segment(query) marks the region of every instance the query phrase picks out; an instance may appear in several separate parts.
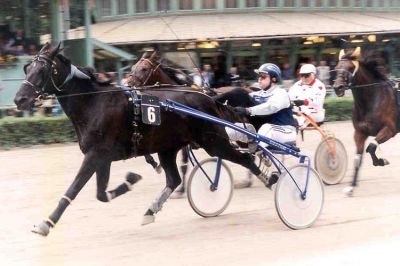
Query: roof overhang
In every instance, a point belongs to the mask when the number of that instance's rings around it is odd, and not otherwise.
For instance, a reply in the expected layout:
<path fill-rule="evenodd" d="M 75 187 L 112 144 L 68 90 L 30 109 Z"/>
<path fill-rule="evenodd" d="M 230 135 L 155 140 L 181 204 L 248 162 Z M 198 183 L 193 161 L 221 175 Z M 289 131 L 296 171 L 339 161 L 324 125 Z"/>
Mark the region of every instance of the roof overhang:
<path fill-rule="evenodd" d="M 301 37 L 313 35 L 328 36 L 391 33 L 400 33 L 400 17 L 398 12 L 351 12 L 337 11 L 335 12 L 315 12 L 311 13 L 297 12 L 263 12 L 232 14 L 215 14 L 187 15 L 123 19 L 98 23 L 91 26 L 92 37 L 105 43 L 115 45 L 139 43 L 188 42 L 186 41 L 217 40 L 264 39 Z M 69 35 L 73 37 L 80 35 L 79 31 L 83 33 L 82 29 L 76 29 Z"/>

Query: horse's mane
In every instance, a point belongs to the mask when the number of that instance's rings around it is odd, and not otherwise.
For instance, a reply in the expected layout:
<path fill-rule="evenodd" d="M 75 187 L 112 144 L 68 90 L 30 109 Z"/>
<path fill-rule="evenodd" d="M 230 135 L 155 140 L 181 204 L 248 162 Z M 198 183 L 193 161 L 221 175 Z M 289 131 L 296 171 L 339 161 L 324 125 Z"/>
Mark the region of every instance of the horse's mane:
<path fill-rule="evenodd" d="M 388 78 L 388 69 L 384 52 L 380 51 L 378 51 L 375 49 L 366 49 L 361 53 L 361 57 L 359 60 L 360 64 L 371 74 L 372 74 L 375 79 L 380 80 L 387 80 Z M 352 56 L 351 55 L 352 52 L 348 52 L 343 58 L 344 59 L 352 60 L 356 60 L 358 59 Z"/>

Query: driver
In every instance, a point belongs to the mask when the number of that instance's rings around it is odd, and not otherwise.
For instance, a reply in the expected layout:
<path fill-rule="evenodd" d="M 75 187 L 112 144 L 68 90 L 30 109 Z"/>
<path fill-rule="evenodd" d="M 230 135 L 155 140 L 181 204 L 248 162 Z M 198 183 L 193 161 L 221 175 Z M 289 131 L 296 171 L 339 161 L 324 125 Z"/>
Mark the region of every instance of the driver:
<path fill-rule="evenodd" d="M 235 111 L 243 115 L 257 116 L 259 118 L 264 122 L 258 131 L 258 134 L 282 143 L 292 143 L 296 141 L 296 122 L 293 116 L 290 100 L 287 92 L 276 84 L 281 81 L 281 70 L 275 64 L 267 63 L 262 65 L 255 71 L 258 75 L 258 79 L 260 90 L 249 94 L 250 97 L 254 100 L 255 104 L 253 107 L 235 107 Z M 231 140 L 245 142 L 249 142 L 247 136 L 239 132 L 227 127 L 226 130 Z M 249 147 L 249 152 L 254 152 L 257 144 L 250 140 Z M 273 180 L 260 180 L 269 187 L 273 184 Z M 246 124 L 244 125 L 249 130 L 253 129 L 255 131 L 251 124 Z M 259 145 L 266 147 L 266 143 L 260 142 Z M 238 126 L 243 126 L 244 123 L 237 123 Z"/>
<path fill-rule="evenodd" d="M 300 80 L 295 83 L 289 90 L 289 94 L 290 100 L 295 103 L 294 111 L 300 111 L 312 117 L 315 122 L 323 122 L 325 117 L 325 110 L 323 107 L 326 91 L 325 85 L 320 80 L 316 78 L 316 69 L 314 65 L 310 64 L 304 64 L 300 69 Z M 300 126 L 304 125 L 305 119 L 301 116 L 297 117 Z"/>

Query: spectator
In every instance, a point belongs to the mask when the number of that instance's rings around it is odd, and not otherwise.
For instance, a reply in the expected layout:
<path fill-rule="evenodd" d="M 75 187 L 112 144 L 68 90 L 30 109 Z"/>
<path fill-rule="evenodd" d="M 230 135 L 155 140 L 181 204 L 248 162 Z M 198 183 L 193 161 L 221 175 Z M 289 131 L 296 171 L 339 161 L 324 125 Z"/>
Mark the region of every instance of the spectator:
<path fill-rule="evenodd" d="M 200 72 L 199 68 L 193 68 L 193 73 L 190 74 L 191 77 L 193 81 L 194 85 L 195 85 L 199 88 L 202 88 L 202 82 L 203 84 L 202 76 Z"/>
<path fill-rule="evenodd" d="M 330 83 L 330 70 L 329 66 L 328 66 L 326 61 L 322 60 L 317 68 L 317 75 L 318 79 L 322 81 L 325 85 L 329 85 Z"/>
<path fill-rule="evenodd" d="M 123 78 L 121 80 L 120 85 L 125 86 L 129 86 L 128 83 L 129 73 L 125 73 Z"/>
<path fill-rule="evenodd" d="M 203 78 L 203 82 L 202 87 L 209 88 L 213 88 L 215 84 L 215 77 L 214 72 L 213 72 L 210 64 L 206 64 L 203 66 L 203 70 L 201 74 Z"/>
<path fill-rule="evenodd" d="M 225 84 L 226 86 L 241 87 L 242 85 L 241 78 L 239 74 L 238 75 L 238 71 L 237 67 L 234 66 L 230 68 L 230 74 L 229 72 L 226 78 Z"/>

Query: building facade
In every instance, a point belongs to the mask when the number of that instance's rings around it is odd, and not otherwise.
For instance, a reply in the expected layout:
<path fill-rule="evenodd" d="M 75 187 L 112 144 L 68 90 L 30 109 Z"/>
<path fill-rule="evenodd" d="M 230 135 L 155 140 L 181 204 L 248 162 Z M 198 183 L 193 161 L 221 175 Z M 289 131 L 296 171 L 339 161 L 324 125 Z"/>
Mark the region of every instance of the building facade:
<path fill-rule="evenodd" d="M 357 46 L 370 47 L 384 51 L 387 55 L 392 74 L 398 76 L 400 72 L 400 20 L 397 15 L 400 8 L 400 0 L 97 0 L 95 10 L 97 24 L 91 25 L 93 37 L 137 55 L 148 49 L 158 49 L 168 58 L 185 68 L 189 68 L 195 65 L 211 64 L 220 80 L 231 66 L 237 66 L 242 76 L 247 79 L 254 78 L 252 70 L 265 62 L 272 62 L 282 66 L 287 62 L 294 76 L 299 64 L 306 62 L 318 65 L 321 60 L 332 66 L 336 64 L 338 52 L 341 48 L 348 48 Z"/>

